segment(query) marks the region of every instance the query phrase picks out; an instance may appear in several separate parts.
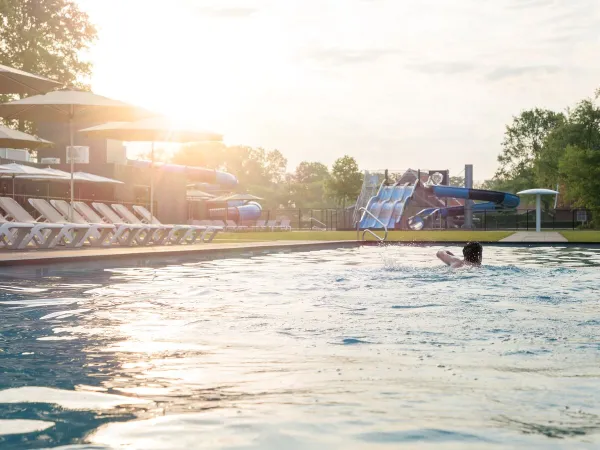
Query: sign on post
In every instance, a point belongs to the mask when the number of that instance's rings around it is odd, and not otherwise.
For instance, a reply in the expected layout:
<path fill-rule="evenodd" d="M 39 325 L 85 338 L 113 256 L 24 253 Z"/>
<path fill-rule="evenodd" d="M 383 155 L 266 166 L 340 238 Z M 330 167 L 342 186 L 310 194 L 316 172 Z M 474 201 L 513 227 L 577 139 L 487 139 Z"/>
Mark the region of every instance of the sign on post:
<path fill-rule="evenodd" d="M 67 146 L 67 164 L 72 162 L 78 164 L 89 164 L 89 146 Z"/>

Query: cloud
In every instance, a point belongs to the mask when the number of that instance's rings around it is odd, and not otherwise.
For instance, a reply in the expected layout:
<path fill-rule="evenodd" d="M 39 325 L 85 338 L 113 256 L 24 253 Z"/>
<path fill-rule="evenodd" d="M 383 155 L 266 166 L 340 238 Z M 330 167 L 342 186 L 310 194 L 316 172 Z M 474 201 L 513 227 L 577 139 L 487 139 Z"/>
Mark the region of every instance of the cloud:
<path fill-rule="evenodd" d="M 435 62 L 417 63 L 407 65 L 407 68 L 421 73 L 430 74 L 458 74 L 472 71 L 476 68 L 475 64 L 465 61 L 451 61 L 447 62 L 439 61 Z"/>
<path fill-rule="evenodd" d="M 340 65 L 357 64 L 374 62 L 388 56 L 398 55 L 404 52 L 402 50 L 389 48 L 390 49 L 380 48 L 358 49 L 329 48 L 331 49 L 320 49 L 311 51 L 309 56 L 314 60 L 318 62 L 334 65 Z"/>
<path fill-rule="evenodd" d="M 536 66 L 505 67 L 499 67 L 486 74 L 485 78 L 490 81 L 500 81 L 506 79 L 534 75 L 544 75 L 557 73 L 562 69 L 561 66 L 555 65 L 540 65 Z"/>
<path fill-rule="evenodd" d="M 260 10 L 259 8 L 247 7 L 198 7 L 194 9 L 198 13 L 202 15 L 207 16 L 218 18 L 244 18 L 252 16 Z"/>
<path fill-rule="evenodd" d="M 555 0 L 513 0 L 515 1 L 506 8 L 511 9 L 527 9 L 532 8 L 545 7 L 550 6 L 555 4 Z"/>

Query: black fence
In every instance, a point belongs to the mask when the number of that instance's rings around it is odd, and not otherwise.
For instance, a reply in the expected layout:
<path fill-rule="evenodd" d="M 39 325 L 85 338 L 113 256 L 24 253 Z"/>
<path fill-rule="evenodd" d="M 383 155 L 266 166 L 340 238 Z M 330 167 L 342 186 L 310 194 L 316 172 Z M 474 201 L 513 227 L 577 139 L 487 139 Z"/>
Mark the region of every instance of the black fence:
<path fill-rule="evenodd" d="M 260 219 L 265 221 L 276 220 L 289 219 L 291 224 L 292 229 L 301 230 L 346 230 L 355 228 L 354 220 L 354 213 L 352 210 L 340 209 L 277 209 L 275 210 L 263 210 Z"/>
<path fill-rule="evenodd" d="M 487 230 L 536 230 L 536 209 L 519 209 L 517 210 L 498 212 L 474 212 L 473 217 L 473 225 L 474 229 Z M 546 230 L 556 230 L 596 228 L 600 226 L 600 210 L 582 209 L 558 209 L 552 210 L 542 211 L 541 218 L 541 229 Z"/>
<path fill-rule="evenodd" d="M 289 219 L 293 229 L 308 230 L 348 230 L 355 229 L 354 216 L 354 210 L 338 209 L 278 209 L 276 210 L 263 210 L 260 219 L 265 220 L 274 220 Z M 485 211 L 473 213 L 473 228 L 479 230 L 536 230 L 536 209 L 519 209 L 506 211 Z M 541 228 L 545 230 L 600 228 L 600 210 L 580 209 L 558 209 L 554 210 L 542 211 Z M 452 228 L 451 224 L 442 219 L 434 223 L 434 228 Z"/>

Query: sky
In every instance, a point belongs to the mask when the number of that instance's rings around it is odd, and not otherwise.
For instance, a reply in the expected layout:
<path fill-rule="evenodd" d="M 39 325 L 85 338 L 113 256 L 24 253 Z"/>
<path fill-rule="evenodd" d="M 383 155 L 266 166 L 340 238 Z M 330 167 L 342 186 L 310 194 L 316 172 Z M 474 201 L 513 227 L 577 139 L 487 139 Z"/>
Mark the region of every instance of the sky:
<path fill-rule="evenodd" d="M 290 171 L 302 160 L 319 161 L 329 165 L 344 153 L 355 157 L 362 169 L 449 169 L 456 175 L 468 164 L 474 164 L 474 178 L 481 181 L 494 175 L 505 127 L 523 109 L 539 107 L 561 110 L 592 94 L 600 85 L 600 2 L 596 0 L 169 0 L 77 0 L 99 29 L 98 39 L 87 56 L 95 64 L 91 81 L 94 92 L 152 109 L 195 127 L 223 133 L 226 143 L 279 149 L 287 158 Z"/>

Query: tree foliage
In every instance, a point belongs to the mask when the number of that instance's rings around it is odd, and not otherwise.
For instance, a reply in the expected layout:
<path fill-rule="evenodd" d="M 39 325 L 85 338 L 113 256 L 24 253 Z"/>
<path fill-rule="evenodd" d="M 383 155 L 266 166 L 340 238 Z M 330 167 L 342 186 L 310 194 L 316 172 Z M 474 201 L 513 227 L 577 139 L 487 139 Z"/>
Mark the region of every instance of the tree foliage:
<path fill-rule="evenodd" d="M 77 2 L 72 0 L 0 0 L 0 63 L 29 72 L 51 78 L 66 84 L 83 84 L 85 78 L 91 74 L 91 63 L 82 59 L 82 51 L 86 50 L 96 38 L 97 32 L 86 13 L 79 9 Z"/>
<path fill-rule="evenodd" d="M 564 113 L 560 113 L 539 109 L 523 112 L 507 127 L 502 152 L 499 157 L 500 166 L 493 180 L 489 180 L 489 185 L 494 185 L 497 189 L 515 192 L 532 187 L 559 188 L 561 201 L 578 207 L 596 208 L 600 207 L 600 122 L 600 109 L 594 99 L 583 99 Z"/>
<path fill-rule="evenodd" d="M 332 169 L 331 176 L 327 184 L 328 189 L 333 197 L 342 207 L 346 206 L 347 202 L 356 200 L 360 192 L 362 186 L 363 176 L 358 167 L 356 160 L 352 157 L 345 155 L 334 162 Z"/>

